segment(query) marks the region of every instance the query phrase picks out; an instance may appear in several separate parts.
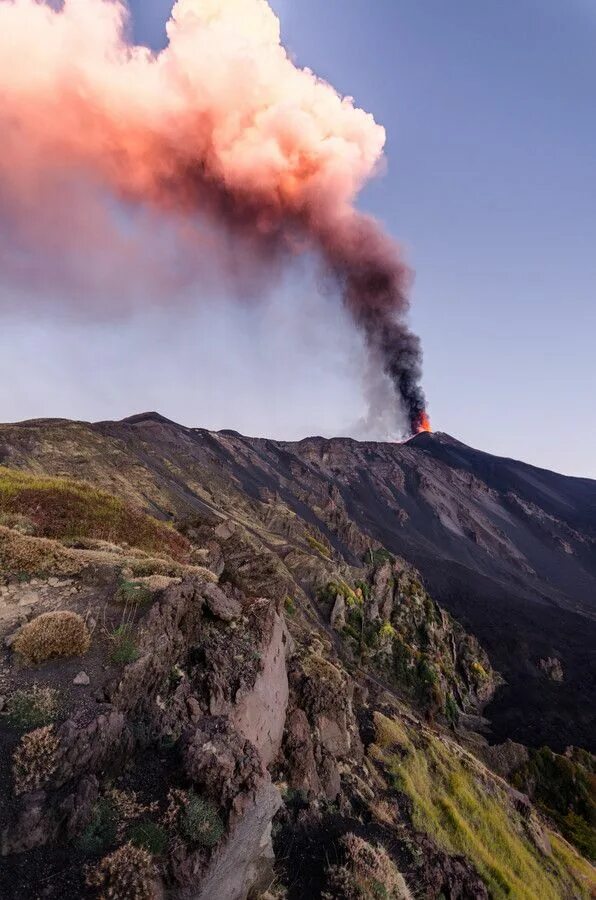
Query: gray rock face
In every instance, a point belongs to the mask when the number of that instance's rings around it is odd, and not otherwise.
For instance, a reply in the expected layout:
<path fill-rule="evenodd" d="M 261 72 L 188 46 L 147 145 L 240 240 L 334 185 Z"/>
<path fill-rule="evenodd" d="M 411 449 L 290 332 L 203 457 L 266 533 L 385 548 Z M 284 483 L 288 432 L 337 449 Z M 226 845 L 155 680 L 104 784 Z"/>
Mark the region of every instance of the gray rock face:
<path fill-rule="evenodd" d="M 338 594 L 336 598 L 331 612 L 330 621 L 331 626 L 337 630 L 342 629 L 346 623 L 346 602 L 343 594 Z"/>
<path fill-rule="evenodd" d="M 203 595 L 206 605 L 212 613 L 218 618 L 224 621 L 229 622 L 239 617 L 243 611 L 240 603 L 237 599 L 226 593 L 220 588 L 213 584 L 207 584 L 203 589 Z"/>

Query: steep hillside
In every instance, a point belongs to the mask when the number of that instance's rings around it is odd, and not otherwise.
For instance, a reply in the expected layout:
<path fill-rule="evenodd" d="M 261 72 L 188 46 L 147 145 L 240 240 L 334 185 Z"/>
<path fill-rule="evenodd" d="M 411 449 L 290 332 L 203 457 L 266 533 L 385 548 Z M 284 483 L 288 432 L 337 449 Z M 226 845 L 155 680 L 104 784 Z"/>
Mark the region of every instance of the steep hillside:
<path fill-rule="evenodd" d="M 586 479 L 570 478 L 476 451 L 445 435 L 421 435 L 405 444 L 358 443 L 352 440 L 312 438 L 296 443 L 242 437 L 236 433 L 184 428 L 152 412 L 119 422 L 89 424 L 53 420 L 0 427 L 0 464 L 47 474 L 67 473 L 104 488 L 166 520 L 185 521 L 190 529 L 225 517 L 239 528 L 234 552 L 228 547 L 230 562 L 248 578 L 254 553 L 260 558 L 249 587 L 257 590 L 265 559 L 270 573 L 275 570 L 280 591 L 303 590 L 310 594 L 321 585 L 316 560 L 307 551 L 318 542 L 337 563 L 358 567 L 369 550 L 382 545 L 418 567 L 433 596 L 479 639 L 506 682 L 488 711 L 495 741 L 510 738 L 538 746 L 545 743 L 560 751 L 570 743 L 595 750 L 596 682 L 593 654 L 596 637 L 596 483 Z"/>
<path fill-rule="evenodd" d="M 135 507 L 141 472 L 133 485 L 122 457 L 118 472 L 121 498 L 64 474 L 48 476 L 1 468 L 0 493 L 5 509 L 0 535 L 0 897 L 42 897 L 48 900 L 185 900 L 317 900 L 489 900 L 588 900 L 596 889 L 596 872 L 588 860 L 594 845 L 593 757 L 581 750 L 564 759 L 516 745 L 490 748 L 471 728 L 499 682 L 480 643 L 432 599 L 412 565 L 371 542 L 353 566 L 332 546 L 327 530 L 296 516 L 282 500 L 252 501 L 223 478 L 196 502 L 184 493 L 175 530 Z M 153 505 L 175 495 L 173 484 L 145 469 Z M 365 538 L 349 524 L 350 546 Z M 44 450 L 67 462 L 52 443 Z"/>

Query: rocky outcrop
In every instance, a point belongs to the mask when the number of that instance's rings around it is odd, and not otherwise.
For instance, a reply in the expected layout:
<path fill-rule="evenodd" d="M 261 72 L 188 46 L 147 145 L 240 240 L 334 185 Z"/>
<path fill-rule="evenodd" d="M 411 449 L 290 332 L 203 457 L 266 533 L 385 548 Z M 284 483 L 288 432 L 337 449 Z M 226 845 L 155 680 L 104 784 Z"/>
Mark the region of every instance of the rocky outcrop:
<path fill-rule="evenodd" d="M 272 853 L 270 835 L 271 823 L 281 801 L 267 769 L 281 746 L 288 696 L 286 660 L 291 644 L 283 618 L 272 601 L 249 600 L 229 585 L 221 589 L 199 580 L 171 584 L 156 600 L 139 627 L 138 658 L 97 688 L 102 700 L 99 715 L 82 710 L 54 729 L 56 745 L 51 767 L 39 776 L 41 790 L 21 796 L 4 826 L 2 850 L 5 857 L 74 840 L 88 826 L 109 785 L 124 778 L 132 784 L 144 784 L 142 761 L 146 752 L 156 753 L 165 741 L 181 746 L 182 774 L 163 763 L 163 789 L 183 783 L 208 800 L 224 819 L 224 833 L 212 852 L 176 839 L 162 875 L 171 896 L 241 900 L 270 864 Z"/>
<path fill-rule="evenodd" d="M 185 748 L 184 763 L 187 775 L 202 794 L 208 796 L 229 812 L 226 841 L 213 855 L 206 869 L 201 868 L 201 857 L 190 856 L 174 860 L 173 869 L 176 882 L 180 885 L 179 896 L 207 900 L 218 900 L 223 897 L 233 900 L 245 900 L 250 888 L 271 868 L 273 853 L 271 842 L 271 822 L 281 803 L 279 792 L 272 784 L 261 757 L 253 744 L 239 735 L 226 718 L 208 717 L 200 722 Z"/>
<path fill-rule="evenodd" d="M 493 671 L 487 656 L 475 638 L 464 630 L 449 614 L 434 602 L 422 585 L 419 573 L 400 559 L 392 557 L 386 553 L 371 554 L 372 562 L 361 580 L 352 583 L 331 581 L 318 593 L 323 614 L 342 639 L 346 652 L 362 666 L 380 675 L 390 684 L 405 692 L 430 715 L 443 715 L 452 726 L 456 725 L 460 712 L 478 712 L 490 699 L 501 679 Z"/>

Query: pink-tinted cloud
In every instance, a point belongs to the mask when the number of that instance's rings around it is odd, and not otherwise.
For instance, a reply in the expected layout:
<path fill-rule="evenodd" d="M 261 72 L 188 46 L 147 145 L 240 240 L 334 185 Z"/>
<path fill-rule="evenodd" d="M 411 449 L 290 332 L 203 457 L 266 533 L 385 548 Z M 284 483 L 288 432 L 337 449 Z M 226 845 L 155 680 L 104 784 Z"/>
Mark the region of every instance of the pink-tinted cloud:
<path fill-rule="evenodd" d="M 307 250 L 315 253 L 339 284 L 343 298 L 356 323 L 363 329 L 373 357 L 392 380 L 412 426 L 423 409 L 418 341 L 403 324 L 408 276 L 394 245 L 373 220 L 356 212 L 353 203 L 359 188 L 376 172 L 386 136 L 374 119 L 308 70 L 295 67 L 280 42 L 279 23 L 266 0 L 178 0 L 167 27 L 169 44 L 159 55 L 127 43 L 127 10 L 122 4 L 108 0 L 66 0 L 59 10 L 33 0 L 0 0 L 0 230 L 5 236 L 0 261 L 4 273 L 35 286 L 46 279 L 75 283 L 78 302 L 102 302 L 92 285 L 102 278 L 102 259 L 111 260 L 108 277 L 129 286 L 141 251 L 125 230 L 116 230 L 106 207 L 106 196 L 175 222 L 164 246 L 146 256 L 157 286 L 162 262 L 173 251 L 192 261 L 177 268 L 181 278 L 215 265 L 222 277 L 233 268 L 247 278 L 265 277 L 286 259 Z"/>

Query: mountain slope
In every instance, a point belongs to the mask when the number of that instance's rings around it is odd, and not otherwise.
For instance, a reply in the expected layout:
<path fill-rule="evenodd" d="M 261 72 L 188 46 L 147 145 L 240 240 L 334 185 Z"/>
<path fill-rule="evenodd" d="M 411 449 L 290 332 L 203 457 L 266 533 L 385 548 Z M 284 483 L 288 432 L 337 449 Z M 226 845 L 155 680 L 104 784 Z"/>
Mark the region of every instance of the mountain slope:
<path fill-rule="evenodd" d="M 152 412 L 121 421 L 90 424 L 56 420 L 36 421 L 0 427 L 0 464 L 53 474 L 66 472 L 116 493 L 162 518 L 199 522 L 222 516 L 237 522 L 247 536 L 252 535 L 269 562 L 311 595 L 318 585 L 312 561 L 306 562 L 297 549 L 307 541 L 318 541 L 338 561 L 357 566 L 369 550 L 382 545 L 413 563 L 422 573 L 433 596 L 477 636 L 507 681 L 488 710 L 496 741 L 509 737 L 536 745 L 546 743 L 559 750 L 570 743 L 594 749 L 596 685 L 592 654 L 596 639 L 596 483 L 587 479 L 570 478 L 473 450 L 446 435 L 421 435 L 404 444 L 361 443 L 348 439 L 311 438 L 298 442 L 272 441 L 179 426 Z M 237 567 L 250 567 L 245 547 L 238 549 Z"/>
<path fill-rule="evenodd" d="M 448 539 L 468 552 L 468 580 L 490 554 L 506 588 L 508 567 L 516 566 L 533 579 L 528 562 L 516 555 L 515 538 L 494 524 L 505 504 L 497 490 L 478 479 L 468 495 L 468 480 L 414 444 L 399 447 L 313 439 L 294 445 L 186 429 L 151 413 L 122 423 L 31 422 L 1 428 L 0 503 L 0 895 L 5 898 L 183 900 L 298 900 L 304 896 L 329 900 L 425 900 L 588 899 L 596 888 L 594 827 L 596 758 L 582 749 L 560 755 L 510 742 L 491 746 L 473 729 L 499 681 L 482 646 L 428 594 L 417 569 L 374 537 L 379 529 L 400 537 L 411 558 L 421 545 L 440 571 L 448 565 Z M 535 676 L 558 685 L 562 661 L 550 657 Z"/>

